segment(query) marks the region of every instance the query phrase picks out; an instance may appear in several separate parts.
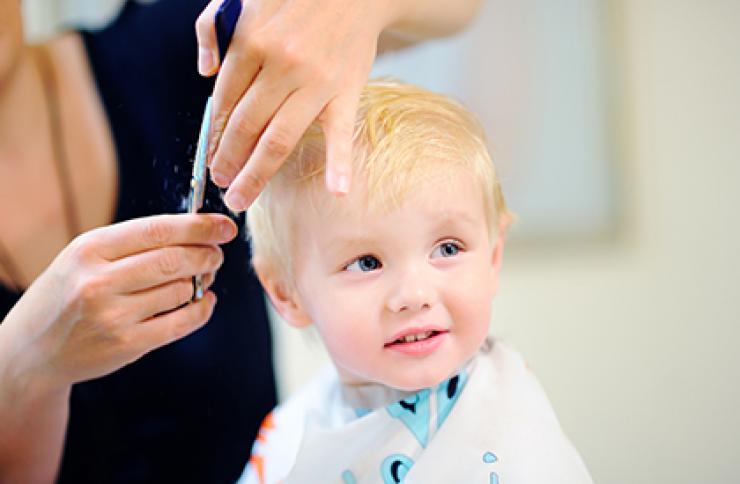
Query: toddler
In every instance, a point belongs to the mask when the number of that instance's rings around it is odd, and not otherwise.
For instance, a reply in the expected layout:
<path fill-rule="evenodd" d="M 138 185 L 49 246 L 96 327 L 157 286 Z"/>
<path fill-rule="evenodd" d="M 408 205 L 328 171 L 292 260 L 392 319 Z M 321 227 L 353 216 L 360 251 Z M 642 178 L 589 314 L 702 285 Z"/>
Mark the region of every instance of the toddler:
<path fill-rule="evenodd" d="M 514 349 L 488 338 L 492 299 L 496 293 L 509 214 L 478 122 L 456 102 L 416 87 L 386 80 L 369 83 L 361 97 L 354 134 L 353 185 L 349 195 L 339 198 L 328 195 L 323 186 L 325 151 L 319 126 L 313 126 L 246 215 L 253 250 L 252 263 L 274 307 L 289 324 L 298 327 L 315 326 L 334 365 L 266 417 L 241 483 L 489 483 L 576 484 L 592 482 L 581 458 L 565 436 L 540 385 Z"/>

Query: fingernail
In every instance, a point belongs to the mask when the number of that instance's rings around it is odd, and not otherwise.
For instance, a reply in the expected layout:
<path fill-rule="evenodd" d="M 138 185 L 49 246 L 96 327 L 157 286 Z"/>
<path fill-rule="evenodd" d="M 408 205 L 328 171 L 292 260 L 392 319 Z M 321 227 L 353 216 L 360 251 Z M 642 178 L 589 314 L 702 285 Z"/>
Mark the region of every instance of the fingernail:
<path fill-rule="evenodd" d="M 235 228 L 234 228 L 233 224 L 227 222 L 223 222 L 221 225 L 221 230 L 223 238 L 227 240 L 231 240 L 236 234 Z"/>
<path fill-rule="evenodd" d="M 224 200 L 229 209 L 236 212 L 241 212 L 246 208 L 247 202 L 245 198 L 239 193 L 235 191 L 229 191 L 225 196 Z"/>
<path fill-rule="evenodd" d="M 228 187 L 231 181 L 227 176 L 219 172 L 211 171 L 211 177 L 214 183 L 221 188 L 225 188 Z"/>
<path fill-rule="evenodd" d="M 337 184 L 336 189 L 337 193 L 342 194 L 347 194 L 349 190 L 349 180 L 348 175 L 340 174 L 337 179 Z"/>
<path fill-rule="evenodd" d="M 349 188 L 349 179 L 347 175 L 342 173 L 337 173 L 333 171 L 329 171 L 327 174 L 327 187 L 330 192 L 336 195 L 347 195 Z"/>
<path fill-rule="evenodd" d="M 219 266 L 223 263 L 223 252 L 220 250 L 214 250 L 211 255 L 211 262 Z"/>
<path fill-rule="evenodd" d="M 198 70 L 201 75 L 205 76 L 210 74 L 215 68 L 217 62 L 213 51 L 201 47 L 198 50 Z"/>

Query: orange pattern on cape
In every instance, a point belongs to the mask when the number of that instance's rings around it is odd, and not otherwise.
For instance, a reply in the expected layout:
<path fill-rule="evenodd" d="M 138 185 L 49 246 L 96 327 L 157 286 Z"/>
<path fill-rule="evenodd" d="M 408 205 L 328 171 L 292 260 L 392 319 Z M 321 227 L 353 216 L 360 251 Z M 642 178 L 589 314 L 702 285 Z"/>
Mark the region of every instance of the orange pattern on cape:
<path fill-rule="evenodd" d="M 249 462 L 253 467 L 260 483 L 261 484 L 266 484 L 264 473 L 264 457 L 260 455 L 253 453 L 250 458 Z M 259 442 L 266 442 L 269 431 L 275 428 L 274 425 L 272 412 L 270 412 L 263 421 L 256 439 Z"/>

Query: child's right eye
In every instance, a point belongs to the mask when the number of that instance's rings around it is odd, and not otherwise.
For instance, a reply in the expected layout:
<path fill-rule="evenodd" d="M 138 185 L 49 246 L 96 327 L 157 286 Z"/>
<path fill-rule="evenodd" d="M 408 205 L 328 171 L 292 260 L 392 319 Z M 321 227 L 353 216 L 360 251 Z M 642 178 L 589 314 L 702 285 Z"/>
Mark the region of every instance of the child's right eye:
<path fill-rule="evenodd" d="M 381 262 L 376 257 L 369 255 L 366 255 L 359 257 L 352 262 L 343 269 L 348 272 L 358 272 L 356 271 L 367 272 L 377 270 L 382 266 Z"/>

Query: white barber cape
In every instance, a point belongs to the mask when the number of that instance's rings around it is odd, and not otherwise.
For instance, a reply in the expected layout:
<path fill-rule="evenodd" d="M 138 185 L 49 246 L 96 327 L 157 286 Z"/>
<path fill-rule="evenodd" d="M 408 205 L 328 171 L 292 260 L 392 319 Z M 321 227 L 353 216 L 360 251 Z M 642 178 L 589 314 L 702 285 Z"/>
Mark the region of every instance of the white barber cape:
<path fill-rule="evenodd" d="M 253 455 L 240 480 L 239 484 L 291 483 L 390 484 L 469 483 L 492 484 L 570 484 L 593 483 L 582 459 L 563 433 L 549 402 L 538 382 L 517 353 L 497 340 L 483 348 L 459 374 L 436 387 L 415 392 L 403 392 L 375 384 L 353 386 L 341 385 L 334 369 L 328 369 L 266 418 L 253 449 Z"/>

